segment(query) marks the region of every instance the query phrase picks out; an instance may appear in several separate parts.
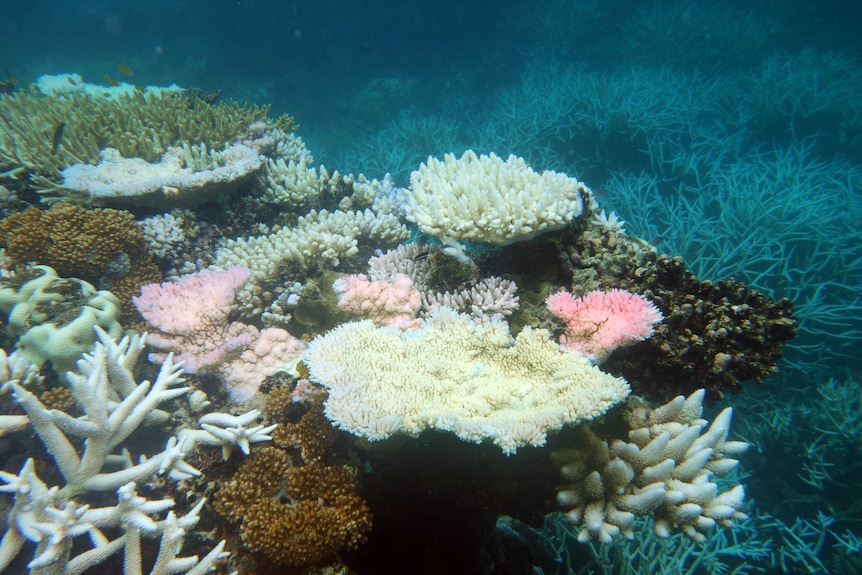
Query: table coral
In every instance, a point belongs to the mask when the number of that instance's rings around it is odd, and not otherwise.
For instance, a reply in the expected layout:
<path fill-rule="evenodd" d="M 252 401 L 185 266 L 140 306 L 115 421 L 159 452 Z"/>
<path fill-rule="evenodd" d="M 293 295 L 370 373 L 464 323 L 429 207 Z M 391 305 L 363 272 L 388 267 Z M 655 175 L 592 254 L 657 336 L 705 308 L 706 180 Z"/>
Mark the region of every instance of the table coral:
<path fill-rule="evenodd" d="M 370 441 L 386 439 L 395 434 L 417 435 L 428 428 L 455 433 L 461 440 L 479 443 L 488 438 L 509 455 L 525 445 L 541 446 L 546 443 L 547 433 L 597 417 L 627 396 L 629 389 L 624 381 L 601 372 L 582 357 L 560 351 L 546 330 L 523 329 L 513 342 L 506 323 L 499 321 L 475 322 L 471 317 L 443 308 L 437 310 L 420 330 L 405 332 L 391 328 L 378 328 L 369 320 L 344 324 L 313 340 L 303 356 L 312 380 L 327 386 L 326 416 L 338 426 Z"/>
<path fill-rule="evenodd" d="M 155 207 L 172 206 L 194 207 L 209 201 L 221 199 L 248 180 L 260 169 L 263 159 L 254 148 L 240 144 L 235 144 L 220 151 L 208 149 L 203 145 L 193 147 L 185 143 L 181 146 L 169 147 L 157 163 L 149 163 L 139 158 L 125 158 L 113 147 L 101 151 L 98 165 L 75 164 L 62 170 L 62 190 L 72 196 L 81 198 L 90 203 L 113 205 L 130 205 Z"/>
<path fill-rule="evenodd" d="M 305 566 L 327 560 L 342 550 L 354 549 L 362 542 L 371 526 L 371 514 L 366 504 L 356 493 L 356 478 L 348 469 L 338 466 L 308 465 L 293 467 L 286 452 L 276 448 L 267 447 L 255 451 L 231 478 L 216 493 L 214 503 L 216 510 L 230 521 L 240 523 L 240 535 L 244 546 L 249 550 L 263 553 L 273 563 L 278 565 Z"/>
<path fill-rule="evenodd" d="M 293 118 L 285 115 L 273 120 L 268 118 L 269 107 L 226 102 L 213 105 L 181 93 L 164 93 L 159 97 L 148 97 L 138 94 L 111 99 L 80 93 L 67 94 L 60 97 L 46 97 L 35 90 L 23 90 L 16 93 L 0 96 L 0 177 L 15 177 L 21 174 L 41 175 L 48 187 L 60 181 L 60 170 L 75 163 L 96 163 L 102 148 L 116 148 L 123 157 L 155 161 L 164 153 L 167 147 L 185 144 L 202 144 L 208 149 L 222 150 L 227 143 L 243 138 L 252 122 L 266 122 L 268 126 L 288 131 L 293 128 Z M 52 135 L 59 123 L 65 123 L 62 144 L 52 153 Z"/>

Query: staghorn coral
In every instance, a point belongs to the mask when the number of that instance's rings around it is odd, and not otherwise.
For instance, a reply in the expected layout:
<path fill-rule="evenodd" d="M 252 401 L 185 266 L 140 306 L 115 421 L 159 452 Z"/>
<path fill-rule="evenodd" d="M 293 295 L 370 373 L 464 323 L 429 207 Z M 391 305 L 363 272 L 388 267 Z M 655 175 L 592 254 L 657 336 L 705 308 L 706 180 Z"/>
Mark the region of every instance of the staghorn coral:
<path fill-rule="evenodd" d="M 741 510 L 744 499 L 744 488 L 739 484 L 721 492 L 712 478 L 726 475 L 737 467 L 738 461 L 732 457 L 748 449 L 748 443 L 727 440 L 732 412 L 731 408 L 724 409 L 707 428 L 708 422 L 700 418 L 705 390 L 699 390 L 687 397 L 680 396 L 653 410 L 630 401 L 628 440 L 603 441 L 587 425 L 581 428 L 581 438 L 576 448 L 553 453 L 553 457 L 567 483 L 560 487 L 557 498 L 559 504 L 570 509 L 566 516 L 572 523 L 583 526 L 577 538 L 583 542 L 594 538 L 608 544 L 618 533 L 632 540 L 635 516 L 654 515 L 654 532 L 661 537 L 668 537 L 673 530 L 679 530 L 695 541 L 706 542 L 705 533 L 718 524 L 730 526 L 733 520 L 748 518 Z"/>
<path fill-rule="evenodd" d="M 371 514 L 366 504 L 356 493 L 356 477 L 344 467 L 316 465 L 291 466 L 287 452 L 273 447 L 265 447 L 254 452 L 231 478 L 220 487 L 214 498 L 215 509 L 230 521 L 240 524 L 240 534 L 244 547 L 252 551 L 261 552 L 275 565 L 307 566 L 329 560 L 341 550 L 354 549 L 364 541 L 365 533 L 371 528 Z"/>
<path fill-rule="evenodd" d="M 82 93 L 74 93 L 53 97 L 46 97 L 35 90 L 23 90 L 13 94 L 0 95 L 0 177 L 16 177 L 20 175 L 37 175 L 44 178 L 43 185 L 50 187 L 60 182 L 60 170 L 75 163 L 96 163 L 102 148 L 115 148 L 125 158 L 140 158 L 148 162 L 156 161 L 170 146 L 203 144 L 206 149 L 220 151 L 228 144 L 242 139 L 253 122 L 264 122 L 269 126 L 287 131 L 293 129 L 293 119 L 286 115 L 273 120 L 268 118 L 269 108 L 223 101 L 213 106 L 197 98 L 186 97 L 183 93 L 165 93 L 147 96 L 137 93 L 111 99 Z M 59 124 L 64 124 L 62 143 L 51 154 L 53 133 Z"/>
<path fill-rule="evenodd" d="M 38 472 L 62 481 L 50 487 L 38 477 L 36 460 L 30 456 L 17 473 L 0 469 L 0 491 L 14 495 L 0 546 L 0 573 L 12 564 L 26 547 L 35 551 L 28 566 L 30 574 L 81 573 L 122 551 L 124 556 L 122 572 L 128 575 L 142 574 L 142 534 L 160 536 L 158 559 L 150 565 L 150 575 L 197 574 L 208 572 L 217 560 L 226 557 L 223 540 L 205 556 L 178 557 L 185 538 L 197 524 L 206 499 L 201 499 L 184 515 L 168 510 L 175 506 L 174 499 L 148 499 L 137 494 L 138 485 L 146 484 L 150 498 L 159 483 L 169 480 L 186 480 L 201 474 L 185 461 L 186 452 L 192 449 L 196 440 L 225 445 L 231 443 L 200 429 L 190 441 L 171 436 L 163 451 L 142 457 L 134 464 L 125 441 L 143 425 L 162 426 L 171 416 L 159 407 L 191 390 L 181 385 L 180 371 L 171 361 L 164 364 L 154 381 L 137 382 L 131 372 L 145 345 L 145 337 L 126 337 L 117 344 L 103 331 L 96 329 L 101 341 L 77 363 L 78 373 L 68 372 L 66 379 L 82 416 L 47 408 L 29 389 L 32 380 L 39 379 L 34 366 L 16 354 L 0 353 L 0 386 L 8 390 L 26 416 L 0 414 L 0 430 L 9 431 L 30 426 L 41 441 Z M 229 430 L 211 426 L 220 436 L 241 430 L 252 436 L 245 441 L 265 440 L 234 422 L 236 417 L 227 416 L 234 427 Z M 106 500 L 102 493 L 116 490 L 116 505 L 103 506 Z M 53 471 L 46 455 L 53 459 Z"/>
<path fill-rule="evenodd" d="M 146 243 L 132 215 L 126 211 L 100 208 L 88 210 L 71 204 L 58 204 L 47 210 L 32 208 L 0 220 L 0 246 L 5 247 L 7 254 L 15 264 L 33 263 L 51 266 L 62 276 L 76 277 L 108 289 L 121 301 L 123 319 L 130 319 L 134 312 L 129 300 L 142 285 L 161 280 L 161 274 L 147 252 Z"/>

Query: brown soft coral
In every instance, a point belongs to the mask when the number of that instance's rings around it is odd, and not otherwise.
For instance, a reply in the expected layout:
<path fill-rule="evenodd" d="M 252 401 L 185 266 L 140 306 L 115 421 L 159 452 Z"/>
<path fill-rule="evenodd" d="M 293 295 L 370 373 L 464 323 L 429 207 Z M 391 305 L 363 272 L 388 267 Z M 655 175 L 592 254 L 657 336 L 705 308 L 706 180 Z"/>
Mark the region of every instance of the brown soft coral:
<path fill-rule="evenodd" d="M 310 465 L 292 467 L 288 455 L 276 447 L 266 447 L 255 451 L 215 496 L 215 509 L 231 521 L 241 523 L 240 532 L 244 547 L 255 552 L 262 552 L 273 564 L 300 567 L 331 559 L 340 551 L 357 548 L 371 527 L 371 513 L 363 499 L 357 495 L 356 477 L 346 468 L 338 466 Z"/>
<path fill-rule="evenodd" d="M 161 274 L 146 251 L 146 244 L 133 215 L 127 211 L 111 209 L 85 209 L 72 204 L 58 204 L 48 210 L 33 208 L 11 215 L 0 222 L 0 246 L 5 247 L 8 255 L 15 264 L 32 263 L 48 265 L 54 268 L 61 277 L 75 277 L 110 289 L 122 302 L 124 317 L 131 311 L 130 297 L 136 294 L 141 285 L 161 281 Z"/>

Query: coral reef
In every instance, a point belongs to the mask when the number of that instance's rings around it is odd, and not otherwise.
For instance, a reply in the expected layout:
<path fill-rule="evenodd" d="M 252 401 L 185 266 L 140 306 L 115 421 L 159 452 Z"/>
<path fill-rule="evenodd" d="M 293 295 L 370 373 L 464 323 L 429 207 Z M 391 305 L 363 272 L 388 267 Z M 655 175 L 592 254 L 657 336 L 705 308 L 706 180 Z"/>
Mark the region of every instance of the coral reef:
<path fill-rule="evenodd" d="M 477 443 L 487 438 L 509 455 L 524 445 L 542 446 L 549 432 L 595 418 L 628 395 L 628 387 L 623 380 L 602 373 L 584 358 L 560 351 L 545 330 L 524 329 L 512 343 L 507 324 L 497 321 L 477 323 L 471 318 L 443 307 L 428 318 L 422 329 L 405 334 L 397 330 L 376 327 L 371 321 L 346 323 L 313 340 L 302 357 L 313 380 L 329 388 L 325 415 L 339 427 L 374 442 L 396 434 L 417 435 L 427 428 L 453 432 L 461 439 Z"/>
<path fill-rule="evenodd" d="M 449 241 L 471 241 L 502 245 L 526 239 L 544 231 L 563 227 L 584 212 L 584 203 L 591 201 L 591 192 L 584 184 L 563 174 L 547 171 L 540 174 L 532 170 L 523 159 L 512 155 L 505 161 L 495 155 L 479 156 L 469 149 L 459 160 L 452 154 L 445 155 L 443 161 L 431 157 L 411 175 L 409 189 L 404 191 L 405 217 L 419 226 L 424 233 Z"/>
<path fill-rule="evenodd" d="M 738 461 L 732 457 L 750 447 L 747 443 L 727 440 L 732 410 L 726 407 L 706 429 L 708 422 L 700 418 L 705 390 L 700 390 L 687 397 L 679 396 L 662 406 L 652 409 L 630 403 L 627 421 L 630 429 L 626 440 L 604 441 L 586 426 L 581 427 L 581 438 L 577 447 L 552 454 L 567 482 L 560 487 L 557 498 L 559 504 L 570 509 L 566 515 L 569 521 L 582 527 L 577 539 L 584 541 L 595 538 L 608 544 L 618 533 L 631 540 L 634 536 L 632 528 L 636 516 L 654 515 L 654 532 L 664 538 L 676 529 L 698 542 L 706 542 L 704 533 L 719 523 L 730 526 L 731 520 L 748 518 L 741 510 L 745 492 L 741 484 L 719 493 L 719 485 L 711 478 L 724 476 L 736 468 Z"/>

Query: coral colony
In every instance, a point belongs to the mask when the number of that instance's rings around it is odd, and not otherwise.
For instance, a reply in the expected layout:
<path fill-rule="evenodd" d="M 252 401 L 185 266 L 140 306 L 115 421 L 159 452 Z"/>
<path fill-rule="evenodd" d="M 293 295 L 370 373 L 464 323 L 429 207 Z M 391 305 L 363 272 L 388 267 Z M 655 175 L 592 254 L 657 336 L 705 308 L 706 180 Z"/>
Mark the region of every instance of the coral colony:
<path fill-rule="evenodd" d="M 520 157 L 476 153 L 430 158 L 413 171 L 408 188 L 318 167 L 287 116 L 271 119 L 266 108 L 201 102 L 178 89 L 149 90 L 146 98 L 107 90 L 87 96 L 79 77 L 1 96 L 0 110 L 26 110 L 33 119 L 0 127 L 0 183 L 32 180 L 50 207 L 22 207 L 0 221 L 3 272 L 0 293 L 10 352 L 0 354 L 0 426 L 7 466 L 0 474 L 0 492 L 7 494 L 7 525 L 0 547 L 0 572 L 75 575 L 95 565 L 128 575 L 282 572 L 341 572 L 407 533 L 421 533 L 434 513 L 420 504 L 429 493 L 452 493 L 444 507 L 451 521 L 492 526 L 501 513 L 533 519 L 561 508 L 580 541 L 613 545 L 618 538 L 682 535 L 700 544 L 746 520 L 745 496 L 734 469 L 748 444 L 730 439 L 731 408 L 706 420 L 703 402 L 739 385 L 739 379 L 774 371 L 783 344 L 795 334 L 790 308 L 736 284 L 701 284 L 681 264 L 626 233 L 615 213 L 606 214 L 587 185 L 561 172 L 537 170 Z M 37 137 L 58 114 L 66 119 L 60 147 Z M 144 118 L 163 119 L 129 141 L 123 127 Z M 759 342 L 758 355 L 736 350 L 723 334 Z M 94 121 L 102 124 L 101 150 L 88 135 Z M 691 376 L 701 367 L 712 375 L 706 381 Z"/>

